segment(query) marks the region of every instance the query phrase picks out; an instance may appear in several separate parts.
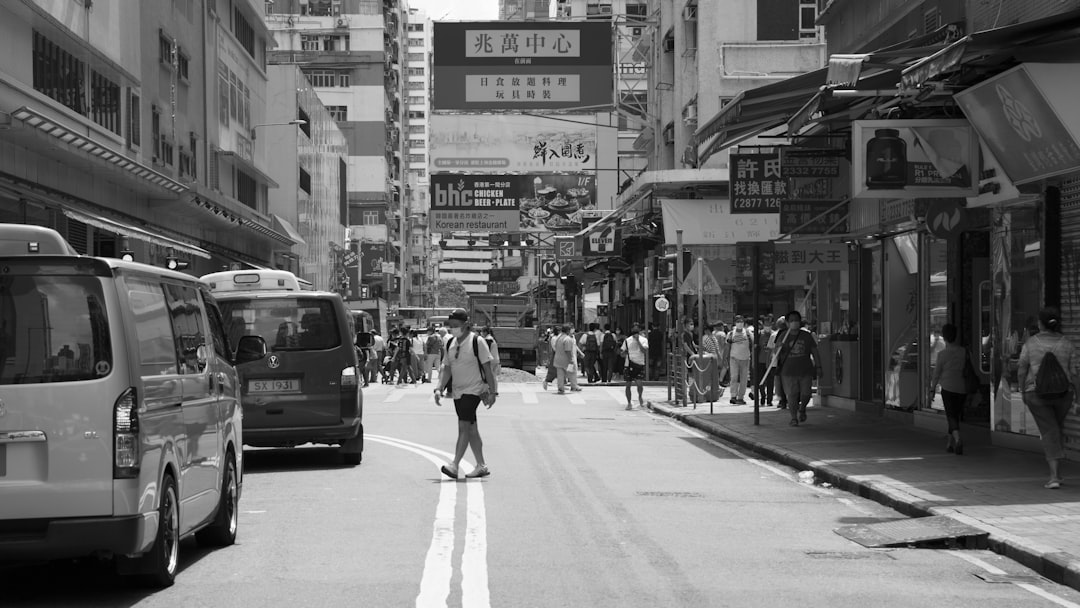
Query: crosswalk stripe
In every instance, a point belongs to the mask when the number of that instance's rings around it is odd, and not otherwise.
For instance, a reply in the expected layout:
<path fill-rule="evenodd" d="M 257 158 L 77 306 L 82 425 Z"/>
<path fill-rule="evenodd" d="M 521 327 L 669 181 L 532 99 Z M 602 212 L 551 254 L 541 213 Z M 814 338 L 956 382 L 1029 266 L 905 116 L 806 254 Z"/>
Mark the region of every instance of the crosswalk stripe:
<path fill-rule="evenodd" d="M 583 392 L 571 392 L 573 391 L 567 393 L 567 400 L 571 403 L 577 405 L 586 405 L 586 400 Z"/>
<path fill-rule="evenodd" d="M 400 401 L 409 391 L 406 389 L 399 388 L 394 390 L 390 390 L 384 399 L 384 402 L 389 403 Z"/>
<path fill-rule="evenodd" d="M 522 394 L 523 402 L 527 404 L 535 404 L 539 402 L 537 394 L 533 385 L 523 383 L 518 386 L 519 391 Z"/>

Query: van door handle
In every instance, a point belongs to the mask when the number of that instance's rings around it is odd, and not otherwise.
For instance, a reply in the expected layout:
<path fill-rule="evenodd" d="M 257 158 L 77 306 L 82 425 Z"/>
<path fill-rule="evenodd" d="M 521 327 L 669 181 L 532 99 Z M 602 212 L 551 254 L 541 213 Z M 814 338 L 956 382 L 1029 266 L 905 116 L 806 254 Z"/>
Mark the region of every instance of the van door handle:
<path fill-rule="evenodd" d="M 219 393 L 223 394 L 225 390 L 225 384 L 227 380 L 226 374 L 222 372 L 218 372 L 218 373 L 211 377 L 215 377 L 218 384 Z"/>

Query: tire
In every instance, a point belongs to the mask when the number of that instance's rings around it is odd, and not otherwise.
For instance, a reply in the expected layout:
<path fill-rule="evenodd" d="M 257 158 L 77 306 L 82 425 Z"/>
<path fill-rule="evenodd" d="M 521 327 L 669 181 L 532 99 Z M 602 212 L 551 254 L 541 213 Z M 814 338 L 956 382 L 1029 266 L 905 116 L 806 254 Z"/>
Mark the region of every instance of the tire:
<path fill-rule="evenodd" d="M 364 439 L 364 435 L 363 426 L 361 425 L 357 435 L 353 438 L 348 440 L 342 444 L 339 450 L 343 463 L 348 466 L 356 466 L 361 464 Z"/>
<path fill-rule="evenodd" d="M 235 544 L 238 528 L 239 484 L 234 455 L 231 448 L 227 455 L 219 501 L 213 522 L 208 526 L 196 533 L 196 539 L 202 545 L 212 547 L 221 547 L 230 546 Z"/>
<path fill-rule="evenodd" d="M 138 578 L 139 583 L 149 587 L 164 588 L 173 585 L 178 568 L 178 560 L 180 540 L 180 508 L 176 481 L 171 474 L 166 474 L 162 481 L 161 497 L 158 512 L 159 520 L 154 543 L 148 553 L 140 559 L 143 573 Z"/>

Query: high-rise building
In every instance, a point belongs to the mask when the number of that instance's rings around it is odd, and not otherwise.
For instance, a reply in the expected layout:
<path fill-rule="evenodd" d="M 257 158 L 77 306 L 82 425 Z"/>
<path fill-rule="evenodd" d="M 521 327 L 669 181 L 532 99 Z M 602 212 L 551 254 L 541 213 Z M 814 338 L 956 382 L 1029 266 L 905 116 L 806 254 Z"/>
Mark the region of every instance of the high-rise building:
<path fill-rule="evenodd" d="M 430 196 L 428 173 L 430 97 L 432 36 L 432 20 L 424 12 L 411 8 L 406 19 L 405 58 L 405 102 L 409 130 L 405 136 L 406 158 L 406 208 L 405 213 L 407 234 L 403 235 L 406 243 L 405 264 L 408 304 L 414 306 L 430 306 L 434 304 L 434 287 L 438 280 L 438 249 L 434 246 L 429 228 Z"/>
<path fill-rule="evenodd" d="M 270 63 L 298 65 L 331 115 L 335 118 L 349 148 L 346 185 L 350 240 L 376 244 L 384 251 L 382 272 L 369 272 L 360 277 L 372 297 L 398 302 L 401 288 L 402 264 L 403 201 L 405 196 L 404 153 L 406 123 L 403 99 L 402 46 L 406 8 L 399 0 L 267 0 L 265 17 L 277 47 L 269 52 Z M 360 290 L 353 290 L 353 297 L 359 297 Z"/>
<path fill-rule="evenodd" d="M 551 2 L 548 0 L 499 0 L 499 20 L 506 21 L 522 21 L 535 20 L 540 21 L 549 19 Z"/>

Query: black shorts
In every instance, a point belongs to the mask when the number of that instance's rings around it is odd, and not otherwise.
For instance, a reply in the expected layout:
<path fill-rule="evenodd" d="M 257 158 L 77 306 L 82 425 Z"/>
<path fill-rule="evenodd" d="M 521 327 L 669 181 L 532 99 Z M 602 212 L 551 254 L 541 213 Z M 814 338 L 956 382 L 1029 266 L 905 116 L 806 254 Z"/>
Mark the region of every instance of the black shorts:
<path fill-rule="evenodd" d="M 630 361 L 624 370 L 624 376 L 627 381 L 644 380 L 645 370 L 644 365 L 638 364 Z"/>
<path fill-rule="evenodd" d="M 467 394 L 458 399 L 454 399 L 455 409 L 459 420 L 474 423 L 477 421 L 477 410 L 482 400 L 480 396 Z"/>

